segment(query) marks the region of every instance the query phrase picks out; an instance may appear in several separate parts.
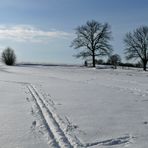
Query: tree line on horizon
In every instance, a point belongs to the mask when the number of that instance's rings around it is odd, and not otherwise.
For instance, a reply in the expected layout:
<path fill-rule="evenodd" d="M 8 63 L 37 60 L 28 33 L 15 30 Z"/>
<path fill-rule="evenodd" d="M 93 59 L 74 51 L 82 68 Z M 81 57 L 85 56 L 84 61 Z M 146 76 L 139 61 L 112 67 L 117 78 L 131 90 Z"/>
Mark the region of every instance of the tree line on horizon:
<path fill-rule="evenodd" d="M 79 26 L 75 29 L 76 37 L 72 42 L 71 45 L 74 49 L 80 49 L 76 55 L 74 56 L 77 58 L 81 58 L 85 60 L 85 65 L 87 65 L 87 59 L 91 60 L 92 66 L 95 67 L 96 65 L 101 59 L 98 60 L 97 58 L 107 56 L 108 58 L 107 64 L 108 63 L 109 63 L 115 66 L 115 68 L 116 68 L 118 64 L 122 64 L 120 55 L 116 54 L 113 54 L 113 48 L 110 42 L 112 39 L 111 28 L 109 24 L 105 23 L 103 24 L 94 20 L 90 20 L 92 21 L 87 21 L 86 24 Z M 148 59 L 148 26 L 141 26 L 132 32 L 127 32 L 123 40 L 125 45 L 124 53 L 127 60 L 135 59 L 138 60 L 139 58 L 138 64 L 141 65 L 142 63 L 143 70 L 146 71 Z M 7 65 L 14 65 L 16 61 L 16 56 L 13 49 L 9 47 L 2 52 L 1 56 L 2 62 L 3 62 Z"/>

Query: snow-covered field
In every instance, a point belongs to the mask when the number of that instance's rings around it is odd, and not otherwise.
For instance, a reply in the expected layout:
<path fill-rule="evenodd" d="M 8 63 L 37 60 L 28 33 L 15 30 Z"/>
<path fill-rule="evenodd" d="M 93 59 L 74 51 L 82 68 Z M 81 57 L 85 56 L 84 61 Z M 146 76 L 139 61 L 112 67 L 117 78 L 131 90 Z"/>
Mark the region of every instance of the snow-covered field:
<path fill-rule="evenodd" d="M 111 69 L 97 69 L 77 67 L 47 66 L 21 66 L 7 67 L 1 64 L 0 69 L 0 147 L 5 148 L 45 148 L 49 147 L 62 148 L 78 147 L 107 148 L 119 148 L 123 147 L 134 148 L 144 148 L 148 147 L 148 72 L 146 72 L 135 70 L 125 70 L 119 69 L 115 70 Z"/>

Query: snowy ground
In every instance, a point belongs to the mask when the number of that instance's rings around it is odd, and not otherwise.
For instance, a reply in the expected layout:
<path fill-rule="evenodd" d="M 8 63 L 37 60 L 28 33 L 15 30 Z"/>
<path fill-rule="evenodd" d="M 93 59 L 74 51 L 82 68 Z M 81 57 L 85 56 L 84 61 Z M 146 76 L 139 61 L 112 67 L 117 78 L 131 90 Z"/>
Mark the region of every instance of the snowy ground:
<path fill-rule="evenodd" d="M 0 67 L 0 94 L 1 98 L 0 103 L 0 145 L 5 148 L 14 148 L 18 147 L 25 148 L 40 147 L 44 148 L 49 147 L 77 147 L 110 148 L 119 148 L 123 147 L 134 148 L 146 148 L 148 144 L 148 72 L 146 72 L 135 70 L 123 70 L 119 69 L 115 70 L 111 69 L 96 69 L 75 67 L 45 66 L 24 66 L 6 67 L 2 65 Z"/>

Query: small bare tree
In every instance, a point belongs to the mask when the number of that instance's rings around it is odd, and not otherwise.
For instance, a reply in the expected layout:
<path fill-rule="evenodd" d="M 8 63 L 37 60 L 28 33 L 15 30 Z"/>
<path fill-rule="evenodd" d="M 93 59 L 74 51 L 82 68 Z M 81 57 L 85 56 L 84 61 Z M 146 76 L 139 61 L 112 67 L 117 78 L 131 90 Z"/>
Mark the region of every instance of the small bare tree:
<path fill-rule="evenodd" d="M 148 60 L 148 26 L 141 26 L 131 33 L 132 32 L 127 33 L 124 40 L 126 46 L 125 50 L 126 58 L 127 60 L 132 59 L 140 59 L 142 62 L 143 66 L 143 70 L 146 71 L 146 68 Z"/>
<path fill-rule="evenodd" d="M 111 55 L 109 58 L 108 63 L 112 64 L 113 66 L 114 64 L 114 68 L 117 69 L 117 64 L 118 66 L 121 61 L 121 57 L 117 54 L 113 54 L 115 55 Z"/>
<path fill-rule="evenodd" d="M 2 53 L 2 62 L 3 62 L 7 65 L 14 65 L 16 61 L 16 56 L 13 50 L 14 49 L 12 49 L 8 47 L 8 48 L 5 49 Z"/>
<path fill-rule="evenodd" d="M 95 66 L 96 56 L 100 56 L 109 55 L 112 51 L 111 44 L 110 46 L 109 42 L 111 38 L 111 33 L 109 24 L 102 24 L 94 20 L 91 21 L 86 21 L 88 22 L 84 25 L 80 26 L 76 28 L 76 34 L 77 36 L 73 41 L 71 45 L 73 47 L 76 49 L 80 48 L 84 48 L 75 56 L 78 58 L 83 57 L 81 58 L 85 58 L 83 59 L 90 57 L 92 58 L 92 63 L 94 68 Z"/>

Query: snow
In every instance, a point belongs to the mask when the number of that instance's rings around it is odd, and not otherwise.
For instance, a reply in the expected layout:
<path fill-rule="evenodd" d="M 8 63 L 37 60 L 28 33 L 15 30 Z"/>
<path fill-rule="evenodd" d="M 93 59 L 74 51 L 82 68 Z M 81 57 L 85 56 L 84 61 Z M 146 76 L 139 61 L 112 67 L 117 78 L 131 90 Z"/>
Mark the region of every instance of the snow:
<path fill-rule="evenodd" d="M 8 67 L 1 65 L 0 68 L 0 93 L 1 97 L 0 104 L 0 131 L 0 143 L 4 148 L 27 147 L 46 147 L 91 147 L 96 148 L 100 147 L 119 148 L 123 147 L 134 148 L 145 148 L 148 144 L 148 115 L 148 73 L 135 69 L 115 69 L 96 69 L 80 67 L 48 66 L 39 66 L 32 65 Z"/>
<path fill-rule="evenodd" d="M 0 144 L 2 148 L 47 148 L 48 146 L 45 141 L 36 131 L 31 128 L 31 124 L 33 121 L 33 119 L 30 113 L 30 108 L 31 106 L 26 101 L 24 88 L 21 85 L 7 82 L 0 82 L 0 96 L 1 94 L 0 101 Z"/>

